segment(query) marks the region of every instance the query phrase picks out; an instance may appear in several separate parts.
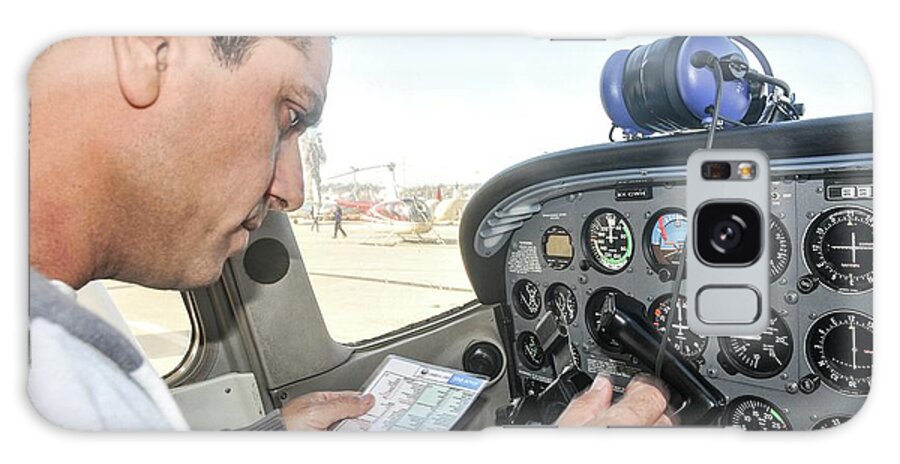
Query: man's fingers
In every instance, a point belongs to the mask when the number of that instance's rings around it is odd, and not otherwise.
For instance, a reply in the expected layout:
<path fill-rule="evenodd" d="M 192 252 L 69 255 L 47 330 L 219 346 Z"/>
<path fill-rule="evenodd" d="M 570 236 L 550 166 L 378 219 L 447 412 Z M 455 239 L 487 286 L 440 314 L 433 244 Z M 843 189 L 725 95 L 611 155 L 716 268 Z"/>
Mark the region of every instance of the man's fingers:
<path fill-rule="evenodd" d="M 316 392 L 311 392 L 300 396 L 291 400 L 290 403 L 294 404 L 301 407 L 332 400 L 343 396 L 352 397 L 359 396 L 360 393 L 356 391 L 318 391 Z"/>
<path fill-rule="evenodd" d="M 317 409 L 317 419 L 319 419 L 324 423 L 330 424 L 343 419 L 357 417 L 366 413 L 374 404 L 374 396 L 370 394 L 360 395 L 354 392 L 351 396 L 341 392 L 329 400 L 317 404 L 313 406 Z"/>
<path fill-rule="evenodd" d="M 625 394 L 619 402 L 607 410 L 602 421 L 608 426 L 643 426 L 654 425 L 664 414 L 667 408 L 668 392 L 664 385 L 659 381 L 648 376 L 635 376 L 626 388 Z"/>
<path fill-rule="evenodd" d="M 666 414 L 664 414 L 652 425 L 655 427 L 670 427 L 674 425 L 673 419 Z"/>
<path fill-rule="evenodd" d="M 297 398 L 285 404 L 282 408 L 282 416 L 288 430 L 324 430 L 334 423 L 343 419 L 357 417 L 365 413 L 374 406 L 375 399 L 372 394 L 361 395 L 357 392 L 347 391 L 339 392 L 313 392 Z"/>
<path fill-rule="evenodd" d="M 315 392 L 316 394 L 312 399 L 316 402 L 320 402 L 331 401 L 336 400 L 340 398 L 352 398 L 359 397 L 361 394 L 357 391 L 322 391 L 320 392 Z"/>
<path fill-rule="evenodd" d="M 578 426 L 587 425 L 606 410 L 610 405 L 613 393 L 611 381 L 606 376 L 598 375 L 588 390 L 579 396 L 572 400 L 565 410 L 560 416 L 557 421 L 557 425 L 561 427 Z"/>
<path fill-rule="evenodd" d="M 632 377 L 632 379 L 626 387 L 626 396 L 629 390 L 644 388 L 648 386 L 653 387 L 660 391 L 664 396 L 667 402 L 670 397 L 669 390 L 663 381 L 648 374 L 640 373 Z"/>

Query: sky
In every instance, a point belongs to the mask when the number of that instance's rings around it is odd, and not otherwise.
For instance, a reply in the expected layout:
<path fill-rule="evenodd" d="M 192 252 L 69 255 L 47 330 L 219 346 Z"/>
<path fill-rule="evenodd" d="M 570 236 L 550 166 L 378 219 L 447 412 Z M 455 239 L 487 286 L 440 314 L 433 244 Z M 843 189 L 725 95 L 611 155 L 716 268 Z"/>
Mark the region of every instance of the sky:
<path fill-rule="evenodd" d="M 517 162 L 548 152 L 607 142 L 610 123 L 602 108 L 599 93 L 599 76 L 606 59 L 615 51 L 650 43 L 658 37 L 640 37 L 603 41 L 559 41 L 522 37 L 338 37 L 333 43 L 333 64 L 325 110 L 319 128 L 328 160 L 322 168 L 323 179 L 358 168 L 395 162 L 397 181 L 401 187 L 437 183 L 480 183 Z M 866 65 L 853 49 L 830 39 L 807 37 L 750 37 L 766 54 L 776 76 L 788 82 L 808 111 L 804 119 L 872 111 L 871 84 Z M 390 175 L 382 169 L 358 175 L 358 180 L 385 183 Z M 751 66 L 759 69 L 751 57 Z"/>

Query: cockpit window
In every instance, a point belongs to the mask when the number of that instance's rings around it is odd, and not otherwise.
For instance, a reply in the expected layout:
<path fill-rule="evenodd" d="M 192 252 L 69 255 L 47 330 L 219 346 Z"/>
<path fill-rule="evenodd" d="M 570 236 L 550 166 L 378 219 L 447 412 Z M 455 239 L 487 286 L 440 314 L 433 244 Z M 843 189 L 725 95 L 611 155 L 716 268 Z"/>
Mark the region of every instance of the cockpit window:
<path fill-rule="evenodd" d="M 413 221 L 397 221 L 365 219 L 362 212 L 346 207 L 340 225 L 346 236 L 335 230 L 335 216 L 327 211 L 318 214 L 318 228 L 309 213 L 293 214 L 292 226 L 322 314 L 332 338 L 339 342 L 349 344 L 377 337 L 461 306 L 475 299 L 475 295 L 467 278 L 457 244 L 458 222 L 454 221 L 429 226 L 415 225 Z"/>

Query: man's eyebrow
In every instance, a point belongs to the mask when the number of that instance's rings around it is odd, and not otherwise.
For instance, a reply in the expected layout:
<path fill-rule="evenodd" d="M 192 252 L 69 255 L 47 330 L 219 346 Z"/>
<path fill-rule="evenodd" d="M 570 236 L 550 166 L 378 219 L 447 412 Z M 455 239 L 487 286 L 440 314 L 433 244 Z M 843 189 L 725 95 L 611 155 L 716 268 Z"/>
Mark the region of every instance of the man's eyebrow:
<path fill-rule="evenodd" d="M 306 100 L 305 109 L 305 114 L 301 116 L 305 127 L 311 127 L 318 124 L 322 114 L 324 103 L 324 96 L 307 86 L 300 87 L 300 95 Z"/>

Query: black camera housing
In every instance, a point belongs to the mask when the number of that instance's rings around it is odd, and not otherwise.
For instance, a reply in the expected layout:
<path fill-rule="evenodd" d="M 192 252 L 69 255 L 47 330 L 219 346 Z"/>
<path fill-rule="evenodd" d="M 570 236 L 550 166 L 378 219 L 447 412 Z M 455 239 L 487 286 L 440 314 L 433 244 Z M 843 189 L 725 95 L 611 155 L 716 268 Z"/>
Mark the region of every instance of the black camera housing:
<path fill-rule="evenodd" d="M 704 203 L 697 211 L 694 222 L 694 245 L 697 256 L 705 263 L 712 266 L 748 266 L 757 261 L 761 255 L 763 235 L 766 229 L 758 208 L 751 203 L 743 202 L 717 202 Z"/>

